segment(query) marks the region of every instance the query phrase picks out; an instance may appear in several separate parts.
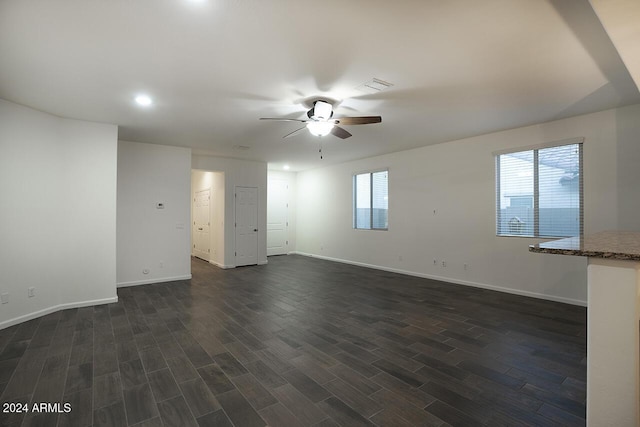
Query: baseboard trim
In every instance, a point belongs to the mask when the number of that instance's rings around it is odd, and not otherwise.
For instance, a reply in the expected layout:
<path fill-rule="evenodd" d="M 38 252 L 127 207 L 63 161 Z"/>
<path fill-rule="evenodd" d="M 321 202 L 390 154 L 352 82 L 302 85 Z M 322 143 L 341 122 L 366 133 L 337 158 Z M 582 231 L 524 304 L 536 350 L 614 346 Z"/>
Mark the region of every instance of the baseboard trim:
<path fill-rule="evenodd" d="M 26 314 L 15 318 L 0 322 L 0 329 L 2 329 L 40 317 L 59 311 L 74 308 L 80 308 L 90 306 L 100 305 L 113 303 L 117 303 L 118 299 L 117 294 L 115 297 L 93 300 L 68 303 L 60 304 L 31 313 Z"/>
<path fill-rule="evenodd" d="M 230 269 L 237 268 L 237 266 L 235 265 L 225 265 L 212 261 L 208 261 L 212 264 L 223 269 Z M 254 265 L 264 265 L 268 264 L 268 261 L 266 259 L 265 261 L 261 261 Z"/>
<path fill-rule="evenodd" d="M 215 261 L 209 261 L 209 263 L 223 269 L 228 269 L 235 268 L 235 266 L 233 265 L 226 265 L 219 263 Z"/>
<path fill-rule="evenodd" d="M 580 306 L 587 307 L 587 301 L 580 300 L 526 291 L 477 282 L 469 281 L 446 277 L 405 270 L 342 259 L 307 253 L 297 251 L 290 253 L 292 254 L 310 257 L 347 264 L 401 274 L 456 284 L 486 289 L 506 293 L 529 297 Z"/>
<path fill-rule="evenodd" d="M 188 280 L 192 278 L 191 274 L 187 275 L 170 277 L 159 278 L 143 280 L 138 281 L 122 282 L 117 283 L 116 286 L 117 288 L 134 286 L 150 284 L 168 282 L 182 280 Z"/>

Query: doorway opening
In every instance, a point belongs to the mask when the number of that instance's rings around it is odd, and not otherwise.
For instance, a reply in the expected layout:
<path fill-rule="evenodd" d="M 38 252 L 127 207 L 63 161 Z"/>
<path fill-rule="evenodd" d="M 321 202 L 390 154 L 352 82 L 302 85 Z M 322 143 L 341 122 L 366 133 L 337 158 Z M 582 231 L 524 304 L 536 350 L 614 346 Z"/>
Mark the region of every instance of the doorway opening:
<path fill-rule="evenodd" d="M 199 258 L 218 266 L 224 267 L 224 214 L 225 176 L 223 172 L 197 170 L 192 170 L 191 191 L 191 201 L 192 205 L 191 214 L 191 248 L 192 256 Z"/>

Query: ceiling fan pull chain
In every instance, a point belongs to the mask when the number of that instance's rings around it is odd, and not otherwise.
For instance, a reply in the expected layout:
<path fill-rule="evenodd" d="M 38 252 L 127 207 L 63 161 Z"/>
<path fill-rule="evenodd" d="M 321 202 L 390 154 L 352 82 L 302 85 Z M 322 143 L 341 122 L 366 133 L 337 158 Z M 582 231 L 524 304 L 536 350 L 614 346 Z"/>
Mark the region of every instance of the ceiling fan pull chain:
<path fill-rule="evenodd" d="M 319 149 L 320 157 L 321 161 L 323 159 L 322 148 L 322 141 L 320 138 Z"/>

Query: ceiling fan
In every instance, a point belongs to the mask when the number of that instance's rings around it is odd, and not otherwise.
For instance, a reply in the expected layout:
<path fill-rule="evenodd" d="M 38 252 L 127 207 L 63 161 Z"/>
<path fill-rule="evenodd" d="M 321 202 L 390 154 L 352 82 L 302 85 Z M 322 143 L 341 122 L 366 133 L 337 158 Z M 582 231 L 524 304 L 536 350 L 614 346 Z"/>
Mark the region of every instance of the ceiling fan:
<path fill-rule="evenodd" d="M 333 108 L 332 104 L 323 100 L 317 100 L 313 102 L 313 107 L 307 111 L 308 119 L 278 118 L 260 118 L 260 120 L 287 121 L 293 121 L 303 123 L 306 125 L 282 137 L 287 138 L 295 135 L 307 128 L 312 135 L 319 136 L 325 136 L 330 133 L 342 139 L 350 138 L 352 134 L 338 125 L 357 125 L 379 123 L 382 121 L 381 116 L 345 117 L 333 118 Z"/>

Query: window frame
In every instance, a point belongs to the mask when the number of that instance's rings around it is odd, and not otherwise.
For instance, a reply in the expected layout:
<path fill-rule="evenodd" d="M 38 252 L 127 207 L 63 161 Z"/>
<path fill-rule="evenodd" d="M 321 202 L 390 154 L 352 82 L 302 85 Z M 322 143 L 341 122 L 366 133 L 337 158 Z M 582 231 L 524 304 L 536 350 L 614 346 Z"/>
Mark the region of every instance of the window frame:
<path fill-rule="evenodd" d="M 539 186 L 539 150 L 570 145 L 578 145 L 579 175 L 578 187 L 579 195 L 579 223 L 578 227 L 580 236 L 584 235 L 584 183 L 583 179 L 584 159 L 584 137 L 578 137 L 569 139 L 522 147 L 515 149 L 502 150 L 493 152 L 495 171 L 495 205 L 496 209 L 495 220 L 496 237 L 511 237 L 545 239 L 552 239 L 565 238 L 574 236 L 550 236 L 540 235 L 540 209 L 539 205 L 540 201 Z M 533 214 L 534 220 L 533 235 L 500 233 L 500 225 L 502 221 L 501 214 L 501 203 L 500 196 L 501 192 L 500 183 L 500 156 L 516 153 L 526 152 L 533 151 Z"/>
<path fill-rule="evenodd" d="M 387 227 L 383 228 L 378 227 L 374 227 L 373 215 L 374 211 L 373 206 L 374 194 L 373 177 L 374 173 L 387 172 L 387 195 L 388 197 L 389 183 L 389 168 L 380 168 L 378 169 L 374 169 L 356 172 L 352 173 L 352 229 L 356 230 L 375 231 L 389 231 L 388 202 L 387 200 Z M 357 214 L 357 177 L 360 175 L 366 175 L 369 174 L 369 228 L 364 228 L 358 227 Z"/>

